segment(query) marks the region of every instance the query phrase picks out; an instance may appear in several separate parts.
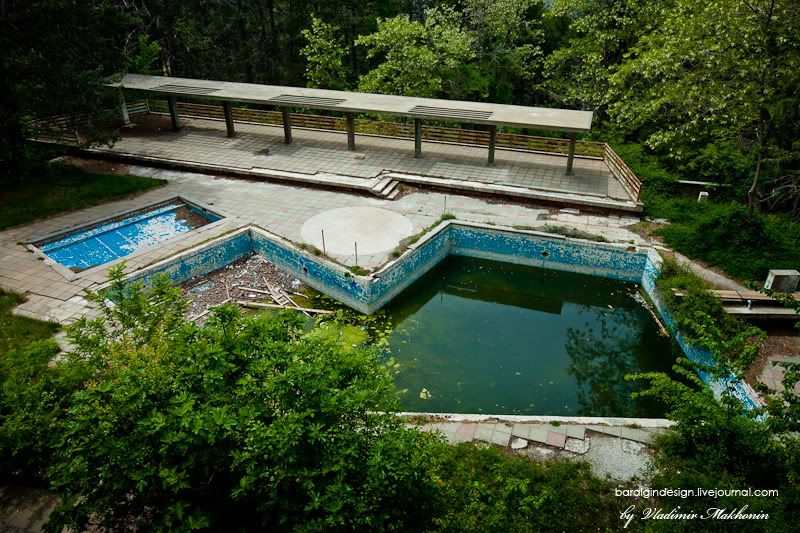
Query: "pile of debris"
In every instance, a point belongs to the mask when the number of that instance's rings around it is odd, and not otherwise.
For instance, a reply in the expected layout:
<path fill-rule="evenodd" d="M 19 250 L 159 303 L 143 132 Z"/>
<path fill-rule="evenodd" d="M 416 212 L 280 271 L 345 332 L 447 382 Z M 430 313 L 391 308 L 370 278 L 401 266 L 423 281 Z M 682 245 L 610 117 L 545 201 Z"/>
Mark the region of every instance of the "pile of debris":
<path fill-rule="evenodd" d="M 261 308 L 295 308 L 307 315 L 313 312 L 325 312 L 320 310 L 302 308 L 293 300 L 296 296 L 305 297 L 299 292 L 303 287 L 302 282 L 283 271 L 258 254 L 252 253 L 202 277 L 193 278 L 180 286 L 190 300 L 189 319 L 196 321 L 202 321 L 207 317 L 213 307 L 230 302 L 244 307 Z"/>

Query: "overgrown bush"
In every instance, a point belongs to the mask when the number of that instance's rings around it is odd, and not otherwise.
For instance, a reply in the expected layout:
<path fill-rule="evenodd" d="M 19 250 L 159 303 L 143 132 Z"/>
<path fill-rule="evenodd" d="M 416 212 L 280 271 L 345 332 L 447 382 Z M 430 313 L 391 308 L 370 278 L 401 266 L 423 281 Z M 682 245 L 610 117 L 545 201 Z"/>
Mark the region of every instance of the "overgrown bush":
<path fill-rule="evenodd" d="M 627 499 L 614 497 L 612 483 L 592 477 L 588 464 L 568 461 L 535 462 L 525 457 L 509 456 L 495 448 L 483 448 L 470 445 L 462 445 L 447 452 L 442 471 L 446 507 L 437 522 L 438 529 L 445 531 L 612 531 L 620 527 L 619 513 L 631 503 Z"/>
<path fill-rule="evenodd" d="M 764 331 L 731 316 L 724 310 L 718 298 L 710 293 L 705 282 L 698 276 L 679 264 L 673 259 L 665 259 L 660 274 L 656 282 L 660 294 L 676 321 L 678 329 L 684 334 L 689 342 L 710 351 L 715 358 L 724 362 L 720 367 L 721 376 L 727 378 L 728 365 L 738 374 L 742 375 L 757 356 L 760 344 L 765 338 Z M 680 298 L 675 292 L 681 293 Z"/>
<path fill-rule="evenodd" d="M 796 436 L 788 434 L 776 435 L 770 425 L 758 420 L 759 412 L 747 411 L 737 399 L 726 393 L 718 401 L 707 386 L 699 380 L 691 363 L 684 359 L 675 369 L 683 376 L 683 383 L 659 373 L 643 374 L 637 378 L 650 380 L 651 388 L 643 394 L 656 397 L 668 405 L 668 417 L 676 423 L 672 430 L 657 439 L 656 470 L 650 484 L 651 488 L 690 489 L 698 488 L 723 490 L 776 489 L 779 495 L 766 497 L 731 494 L 717 498 L 707 495 L 685 499 L 677 495 L 664 497 L 657 503 L 667 511 L 676 508 L 704 513 L 707 509 L 722 508 L 729 512 L 741 509 L 746 513 L 767 513 L 770 519 L 763 521 L 736 520 L 736 529 L 740 531 L 794 531 L 800 516 L 800 488 L 797 472 L 800 461 L 800 447 Z M 706 520 L 703 524 L 703 531 L 731 531 L 731 522 L 724 520 Z M 669 530 L 675 523 L 662 523 L 662 528 Z"/>
<path fill-rule="evenodd" d="M 303 334 L 300 316 L 291 312 L 249 319 L 233 306 L 219 307 L 203 327 L 182 319 L 183 302 L 179 292 L 162 279 L 149 290 L 140 285 L 125 286 L 118 270 L 110 294 L 116 305 L 107 305 L 100 320 L 81 320 L 70 333 L 80 359 L 92 361 L 97 371 L 85 388 L 74 395 L 60 435 L 50 479 L 65 503 L 52 520 L 53 527 L 82 530 L 91 523 L 114 528 L 142 525 L 161 530 L 293 528 L 309 530 L 350 529 L 415 529 L 429 527 L 436 500 L 436 437 L 408 430 L 391 413 L 397 410 L 392 380 L 368 347 L 345 350 L 330 336 Z"/>
<path fill-rule="evenodd" d="M 748 214 L 746 207 L 736 204 L 699 204 L 694 201 L 693 205 L 673 204 L 673 223 L 657 231 L 669 245 L 684 254 L 721 268 L 731 275 L 743 279 L 760 281 L 765 279 L 769 269 L 782 268 L 796 268 L 800 263 L 800 225 L 791 225 L 778 215 Z"/>

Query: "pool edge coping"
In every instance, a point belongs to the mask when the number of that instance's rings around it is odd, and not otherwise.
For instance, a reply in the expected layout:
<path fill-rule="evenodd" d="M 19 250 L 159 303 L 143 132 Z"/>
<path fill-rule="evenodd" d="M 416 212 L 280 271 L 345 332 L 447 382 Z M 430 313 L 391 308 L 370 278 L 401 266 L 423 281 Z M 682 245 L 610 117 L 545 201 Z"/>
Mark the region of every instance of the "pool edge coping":
<path fill-rule="evenodd" d="M 620 426 L 635 426 L 651 428 L 668 428 L 674 426 L 675 422 L 665 418 L 648 418 L 624 417 L 540 415 L 515 415 L 491 414 L 422 412 L 402 411 L 395 414 L 401 418 L 427 417 L 438 421 L 461 422 L 500 422 L 523 423 L 553 423 L 568 424 Z"/>
<path fill-rule="evenodd" d="M 212 221 L 202 226 L 204 228 L 211 227 L 230 220 L 236 218 L 228 212 L 195 200 L 188 195 L 182 194 L 171 194 L 163 199 L 152 202 L 142 207 L 127 209 L 97 218 L 91 221 L 71 226 L 48 234 L 26 239 L 24 243 L 25 248 L 68 281 L 72 282 L 98 272 L 102 269 L 108 269 L 130 259 L 155 249 L 189 233 L 195 229 L 183 234 L 177 234 L 162 241 L 139 248 L 130 254 L 86 269 L 79 272 L 75 272 L 49 257 L 35 244 L 47 240 L 51 240 L 62 235 L 66 235 L 84 230 L 111 220 L 127 217 L 155 206 L 173 201 L 180 201 L 219 216 L 218 220 Z M 177 257 L 173 255 L 167 258 Z"/>

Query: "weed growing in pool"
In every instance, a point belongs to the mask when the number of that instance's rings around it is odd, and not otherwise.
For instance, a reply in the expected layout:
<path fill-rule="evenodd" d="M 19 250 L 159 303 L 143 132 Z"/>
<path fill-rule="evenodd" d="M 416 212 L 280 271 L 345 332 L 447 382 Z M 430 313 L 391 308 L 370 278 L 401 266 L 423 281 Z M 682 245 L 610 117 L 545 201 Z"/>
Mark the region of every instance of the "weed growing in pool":
<path fill-rule="evenodd" d="M 369 271 L 360 266 L 356 265 L 352 266 L 347 267 L 353 274 L 361 276 L 365 276 L 369 274 Z"/>
<path fill-rule="evenodd" d="M 435 222 L 421 231 L 401 241 L 400 244 L 389 254 L 394 258 L 400 257 L 407 248 L 420 240 L 420 239 L 442 223 L 449 220 L 454 220 L 457 218 L 453 213 L 445 211 Z"/>

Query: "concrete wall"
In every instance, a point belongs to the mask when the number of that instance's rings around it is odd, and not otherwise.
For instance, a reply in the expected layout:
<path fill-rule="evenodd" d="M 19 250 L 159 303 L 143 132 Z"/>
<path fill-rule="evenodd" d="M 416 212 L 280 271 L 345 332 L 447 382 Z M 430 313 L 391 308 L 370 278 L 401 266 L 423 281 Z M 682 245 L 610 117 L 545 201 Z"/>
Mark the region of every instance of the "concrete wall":
<path fill-rule="evenodd" d="M 588 242 L 535 232 L 500 229 L 488 225 L 446 222 L 427 235 L 397 259 L 369 277 L 356 276 L 343 267 L 299 249 L 290 243 L 259 228 L 245 228 L 168 259 L 132 276 L 130 280 L 146 280 L 157 274 L 166 274 L 177 284 L 216 270 L 251 252 L 256 252 L 310 286 L 363 313 L 374 313 L 450 254 L 488 259 L 612 278 L 639 283 L 654 303 L 661 318 L 674 335 L 685 355 L 692 361 L 707 364 L 713 362 L 710 353 L 689 343 L 677 329 L 675 321 L 659 296 L 655 284 L 661 265 L 661 257 L 653 250 L 632 249 L 624 245 Z M 739 382 L 732 376 L 726 380 L 714 380 L 708 373 L 700 372 L 701 377 L 718 396 L 728 387 L 749 408 L 757 407 L 757 394 L 746 384 Z"/>

